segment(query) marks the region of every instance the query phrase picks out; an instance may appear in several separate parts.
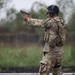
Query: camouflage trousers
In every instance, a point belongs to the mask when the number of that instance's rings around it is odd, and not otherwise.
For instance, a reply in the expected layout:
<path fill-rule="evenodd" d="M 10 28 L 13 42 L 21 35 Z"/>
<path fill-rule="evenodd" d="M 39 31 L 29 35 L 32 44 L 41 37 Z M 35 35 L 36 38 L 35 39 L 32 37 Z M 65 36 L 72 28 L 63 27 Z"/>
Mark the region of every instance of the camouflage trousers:
<path fill-rule="evenodd" d="M 62 75 L 62 71 L 61 71 L 61 63 L 62 63 L 62 50 L 61 47 L 49 48 L 49 51 L 46 51 L 44 50 L 44 52 L 43 52 L 43 57 L 42 60 L 40 61 L 40 69 L 39 69 L 40 75 L 49 75 L 50 70 L 52 70 L 52 75 Z M 47 47 L 47 46 L 46 46 Z M 47 49 L 48 49 L 48 48 Z"/>

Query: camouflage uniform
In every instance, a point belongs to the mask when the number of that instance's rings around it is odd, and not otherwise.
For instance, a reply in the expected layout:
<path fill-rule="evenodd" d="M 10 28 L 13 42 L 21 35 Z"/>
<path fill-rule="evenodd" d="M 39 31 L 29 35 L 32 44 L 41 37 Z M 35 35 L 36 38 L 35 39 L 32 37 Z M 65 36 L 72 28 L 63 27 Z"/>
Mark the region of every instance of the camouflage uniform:
<path fill-rule="evenodd" d="M 52 19 L 49 18 L 45 20 L 35 19 L 30 18 L 32 19 L 28 19 L 28 24 L 32 26 L 40 26 L 45 28 L 45 32 L 44 37 L 45 45 L 43 51 L 43 57 L 41 61 L 40 62 L 40 70 L 39 68 L 40 75 L 49 75 L 50 69 L 52 69 L 53 75 L 62 75 L 61 69 L 62 57 L 63 51 L 62 46 L 56 46 L 56 42 L 58 35 L 57 34 L 58 28 L 57 21 L 58 21 L 63 24 L 63 20 L 59 20 L 61 19 L 58 17 L 56 17 Z"/>

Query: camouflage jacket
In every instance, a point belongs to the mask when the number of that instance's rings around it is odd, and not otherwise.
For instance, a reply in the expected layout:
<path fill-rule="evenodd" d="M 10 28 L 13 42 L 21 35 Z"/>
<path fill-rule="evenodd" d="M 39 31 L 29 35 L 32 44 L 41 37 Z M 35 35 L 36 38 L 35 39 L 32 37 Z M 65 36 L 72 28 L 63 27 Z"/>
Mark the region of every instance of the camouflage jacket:
<path fill-rule="evenodd" d="M 58 29 L 57 21 L 60 21 L 60 18 L 58 17 L 56 17 L 51 19 L 49 18 L 45 20 L 36 19 L 30 18 L 32 19 L 28 19 L 27 23 L 32 26 L 39 26 L 45 28 L 44 41 L 50 45 L 48 46 L 54 47 L 52 46 L 56 46 L 56 43 L 55 43 L 57 39 L 58 35 L 57 33 Z M 61 18 L 61 21 L 64 25 L 64 22 Z"/>

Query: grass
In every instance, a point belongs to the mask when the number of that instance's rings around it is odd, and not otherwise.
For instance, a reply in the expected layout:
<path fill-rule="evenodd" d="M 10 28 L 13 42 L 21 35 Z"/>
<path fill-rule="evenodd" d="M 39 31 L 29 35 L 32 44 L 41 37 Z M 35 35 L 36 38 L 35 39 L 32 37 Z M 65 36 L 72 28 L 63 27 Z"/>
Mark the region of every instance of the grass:
<path fill-rule="evenodd" d="M 64 49 L 63 60 L 63 65 L 66 66 L 75 66 L 75 61 L 74 63 L 75 59 L 75 58 L 72 57 L 75 57 L 75 48 L 74 48 L 70 45 L 67 46 L 66 45 Z M 73 51 L 73 49 L 74 49 L 74 50 Z M 74 53 L 74 54 L 73 55 L 73 53 Z"/>
<path fill-rule="evenodd" d="M 37 65 L 38 67 L 39 65 L 39 61 L 41 60 L 42 56 L 42 49 L 40 46 L 39 48 L 36 46 L 31 46 L 21 47 L 17 47 L 7 46 L 9 47 L 4 47 L 0 48 L 0 66 L 4 66 L 13 67 L 21 67 L 32 66 L 30 67 L 34 66 L 33 67 Z"/>
<path fill-rule="evenodd" d="M 27 66 L 32 67 L 39 66 L 39 62 L 42 58 L 43 52 L 42 51 L 43 47 L 35 45 L 28 45 L 30 46 L 26 45 L 24 46 L 20 47 L 22 46 L 10 46 L 0 47 L 0 66 L 13 67 L 29 67 Z M 71 46 L 67 46 L 64 48 L 63 61 L 63 65 L 67 66 L 71 66 L 71 65 L 75 66 L 74 62 L 71 60 L 75 60 L 75 59 L 72 59 L 72 54 L 71 50 L 72 50 Z"/>
<path fill-rule="evenodd" d="M 72 61 L 71 63 L 71 46 L 67 46 L 64 48 L 63 61 L 63 65 L 67 66 L 71 65 Z"/>

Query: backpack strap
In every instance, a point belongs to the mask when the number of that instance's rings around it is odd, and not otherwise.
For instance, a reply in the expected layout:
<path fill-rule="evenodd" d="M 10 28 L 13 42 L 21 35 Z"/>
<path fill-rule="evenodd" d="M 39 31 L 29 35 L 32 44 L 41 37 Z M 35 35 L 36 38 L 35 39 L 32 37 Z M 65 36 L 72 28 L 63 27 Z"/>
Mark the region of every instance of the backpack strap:
<path fill-rule="evenodd" d="M 58 22 L 59 23 L 60 21 L 63 26 L 64 22 L 63 20 L 59 18 L 59 20 L 54 19 L 54 20 L 57 24 L 58 28 L 57 33 L 59 39 L 60 37 L 61 42 L 62 40 L 62 39 L 59 33 L 59 29 L 60 29 Z"/>
<path fill-rule="evenodd" d="M 59 26 L 58 22 L 60 22 L 60 20 L 53 19 L 57 24 L 58 28 L 57 33 L 58 36 L 59 34 Z"/>

